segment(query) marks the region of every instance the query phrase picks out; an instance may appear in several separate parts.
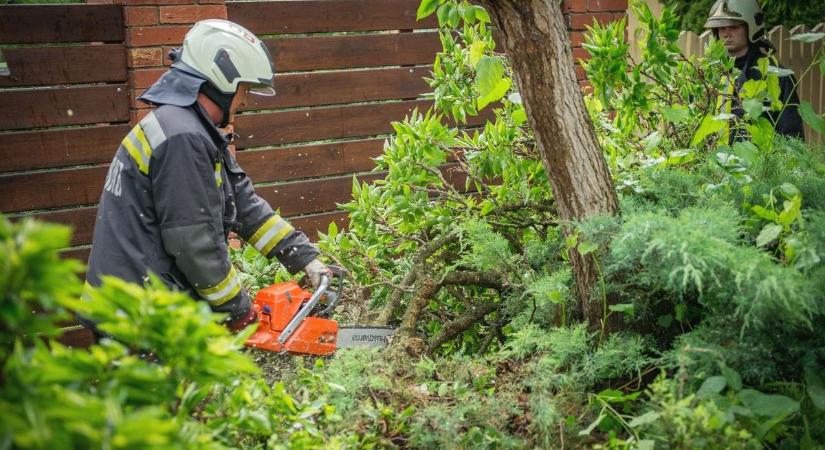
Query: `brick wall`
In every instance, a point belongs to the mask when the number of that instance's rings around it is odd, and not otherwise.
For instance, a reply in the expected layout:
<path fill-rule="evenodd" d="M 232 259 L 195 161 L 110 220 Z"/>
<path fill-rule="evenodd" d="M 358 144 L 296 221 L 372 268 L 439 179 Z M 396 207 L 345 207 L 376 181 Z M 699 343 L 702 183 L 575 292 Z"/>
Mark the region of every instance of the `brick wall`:
<path fill-rule="evenodd" d="M 619 20 L 625 16 L 628 6 L 628 0 L 563 0 L 562 5 L 570 35 L 573 57 L 576 62 L 576 71 L 577 77 L 584 90 L 591 89 L 586 79 L 583 68 L 578 63 L 579 59 L 587 60 L 589 56 L 587 52 L 581 45 L 584 40 L 584 35 L 587 26 L 592 26 L 594 20 L 600 23 L 604 23 Z"/>
<path fill-rule="evenodd" d="M 132 123 L 137 122 L 148 113 L 148 106 L 135 99 L 139 96 L 165 72 L 170 62 L 166 56 L 172 48 L 180 46 L 186 33 L 196 21 L 211 18 L 227 19 L 227 14 L 224 0 L 110 0 L 124 4 L 124 9 L 126 32 L 127 60 L 128 64 Z"/>

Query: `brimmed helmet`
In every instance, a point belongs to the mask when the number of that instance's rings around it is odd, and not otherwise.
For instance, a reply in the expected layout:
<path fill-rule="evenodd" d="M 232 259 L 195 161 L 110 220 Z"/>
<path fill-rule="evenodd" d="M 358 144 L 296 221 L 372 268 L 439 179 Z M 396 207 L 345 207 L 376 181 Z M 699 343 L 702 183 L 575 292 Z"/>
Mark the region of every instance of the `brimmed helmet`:
<path fill-rule="evenodd" d="M 713 29 L 728 26 L 738 25 L 743 23 L 747 25 L 749 40 L 752 43 L 763 40 L 765 34 L 764 23 L 764 15 L 761 8 L 756 0 L 717 0 L 711 8 L 709 17 L 705 23 L 705 28 Z"/>
<path fill-rule="evenodd" d="M 271 56 L 263 42 L 247 29 L 230 21 L 218 19 L 209 19 L 197 22 L 185 36 L 179 61 L 189 67 L 179 67 L 184 70 L 191 68 L 206 79 L 212 86 L 225 95 L 234 95 L 238 88 L 239 83 L 249 83 L 250 93 L 262 95 L 274 95 L 273 82 L 274 73 Z"/>

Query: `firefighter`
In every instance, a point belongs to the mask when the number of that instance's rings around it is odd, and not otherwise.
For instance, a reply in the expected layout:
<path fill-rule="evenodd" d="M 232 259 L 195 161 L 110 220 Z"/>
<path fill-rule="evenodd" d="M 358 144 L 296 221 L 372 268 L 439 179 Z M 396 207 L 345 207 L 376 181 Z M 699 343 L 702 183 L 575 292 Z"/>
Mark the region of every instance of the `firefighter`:
<path fill-rule="evenodd" d="M 704 28 L 712 29 L 716 38 L 723 41 L 730 57 L 735 58 L 735 66 L 741 72 L 734 82 L 728 84 L 728 91 L 718 101 L 721 112 L 729 112 L 741 119 L 745 113 L 738 95 L 745 81 L 762 79 L 757 65 L 759 58 L 768 58 L 770 64 L 779 68 L 779 63 L 772 54 L 775 48 L 765 35 L 764 15 L 756 0 L 717 0 L 712 7 Z M 795 88 L 796 82 L 794 75 L 779 76 L 781 92 L 780 98 L 785 108 L 781 111 L 771 111 L 766 114 L 773 124 L 777 133 L 787 136 L 804 139 L 803 125 L 798 110 L 799 99 Z M 746 138 L 744 130 L 736 128 L 734 133 L 726 132 L 729 144 Z"/>
<path fill-rule="evenodd" d="M 186 35 L 181 49 L 170 53 L 173 63 L 168 71 L 138 99 L 157 107 L 138 123 L 121 142 L 108 171 L 98 210 L 86 280 L 90 286 L 99 285 L 102 276 L 110 275 L 143 285 L 150 273 L 156 274 L 169 286 L 185 292 L 195 299 L 206 301 L 214 311 L 228 314 L 227 325 L 235 331 L 257 321 L 257 317 L 229 257 L 227 243 L 229 233 L 233 231 L 267 257 L 275 257 L 293 274 L 302 270 L 316 288 L 322 275 L 330 270 L 316 258 L 320 252 L 306 237 L 273 211 L 269 204 L 255 194 L 252 182 L 228 150 L 229 137 L 218 129 L 228 124 L 246 95 L 274 95 L 272 62 L 267 48 L 254 34 L 232 22 L 214 19 L 197 22 Z"/>

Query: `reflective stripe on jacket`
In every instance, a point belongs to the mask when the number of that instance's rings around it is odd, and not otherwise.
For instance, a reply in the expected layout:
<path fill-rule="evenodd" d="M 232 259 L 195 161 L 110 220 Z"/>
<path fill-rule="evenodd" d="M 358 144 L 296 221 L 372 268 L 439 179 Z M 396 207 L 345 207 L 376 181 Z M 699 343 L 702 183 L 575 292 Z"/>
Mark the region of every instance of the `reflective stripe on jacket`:
<path fill-rule="evenodd" d="M 277 257 L 291 273 L 296 273 L 318 255 L 318 250 L 299 232 L 274 212 L 269 204 L 256 195 L 250 179 L 227 150 L 227 141 L 197 104 L 189 107 L 162 105 L 139 122 L 121 142 L 108 172 L 98 211 L 86 280 L 92 285 L 98 285 L 102 276 L 113 275 L 131 282 L 142 283 L 150 272 L 158 275 L 171 287 L 179 288 L 194 298 L 206 300 L 215 311 L 228 313 L 232 318 L 243 317 L 252 306 L 228 255 L 227 236 L 233 230 L 267 257 Z"/>

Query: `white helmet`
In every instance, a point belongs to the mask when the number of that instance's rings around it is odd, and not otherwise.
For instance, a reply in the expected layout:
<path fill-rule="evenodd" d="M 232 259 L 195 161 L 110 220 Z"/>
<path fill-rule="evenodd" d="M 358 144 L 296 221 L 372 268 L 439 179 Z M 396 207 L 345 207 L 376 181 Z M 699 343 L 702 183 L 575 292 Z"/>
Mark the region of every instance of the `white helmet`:
<path fill-rule="evenodd" d="M 234 95 L 238 88 L 238 84 L 243 82 L 251 84 L 250 93 L 261 95 L 274 95 L 273 82 L 274 73 L 270 54 L 263 42 L 247 29 L 230 21 L 218 19 L 209 19 L 197 22 L 185 36 L 180 61 L 196 71 L 206 79 L 223 94 Z"/>

